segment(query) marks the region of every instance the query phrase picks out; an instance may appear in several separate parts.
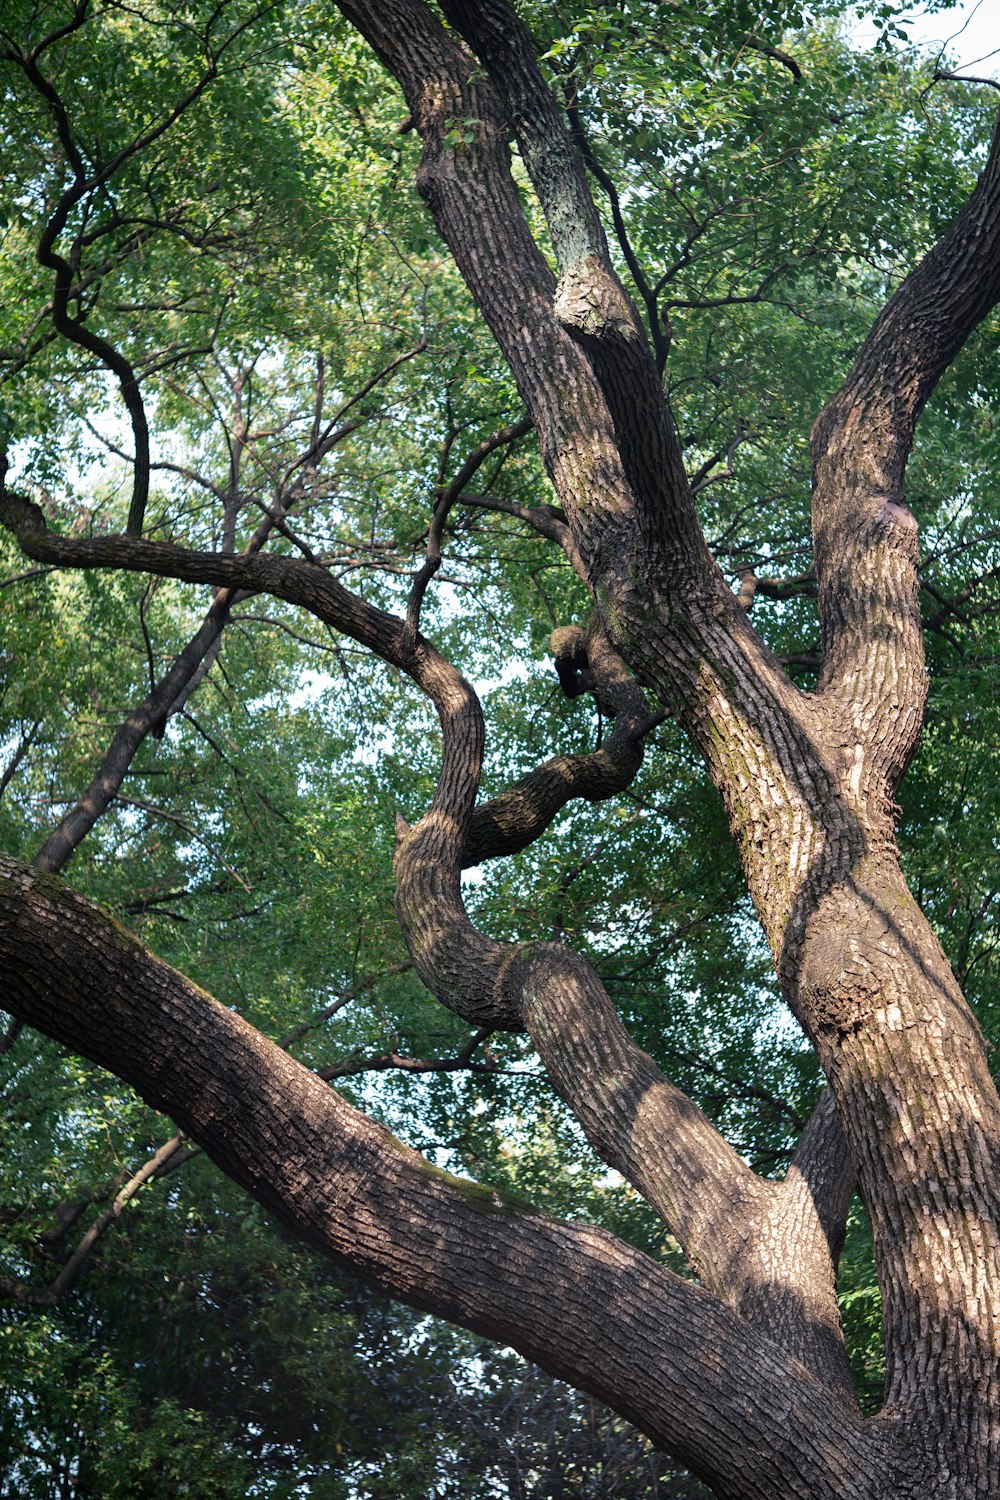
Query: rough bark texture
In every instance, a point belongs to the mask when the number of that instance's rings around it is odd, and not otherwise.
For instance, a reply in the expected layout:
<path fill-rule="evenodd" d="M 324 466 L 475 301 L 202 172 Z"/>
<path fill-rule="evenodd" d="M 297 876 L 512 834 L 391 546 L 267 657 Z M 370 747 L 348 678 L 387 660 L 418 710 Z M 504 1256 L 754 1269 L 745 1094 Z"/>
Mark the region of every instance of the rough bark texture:
<path fill-rule="evenodd" d="M 121 1074 L 304 1237 L 395 1295 L 500 1338 L 616 1407 L 731 1500 L 778 1497 L 967 1500 L 996 1493 L 1000 1464 L 1000 1107 L 977 1026 L 897 864 L 892 800 L 919 736 L 926 687 L 917 607 L 916 528 L 901 489 L 915 422 L 937 379 L 1000 293 L 1000 137 L 960 218 L 888 304 L 814 431 L 814 537 L 824 665 L 816 693 L 799 692 L 753 629 L 706 548 L 653 355 L 610 259 L 579 155 L 539 70 L 529 34 L 504 0 L 442 4 L 449 26 L 419 0 L 341 5 L 400 83 L 424 144 L 419 189 L 514 374 L 563 513 L 544 522 L 590 585 L 599 620 L 589 636 L 556 643 L 569 677 L 584 665 L 616 713 L 615 733 L 595 757 L 557 757 L 491 803 L 476 809 L 484 727 L 474 691 L 418 632 L 419 597 L 405 622 L 364 604 L 313 563 L 286 557 L 196 553 L 134 539 L 53 537 L 31 503 L 5 494 L 0 515 L 30 557 L 52 565 L 129 568 L 232 589 L 263 590 L 305 608 L 410 674 L 436 705 L 444 735 L 440 782 L 426 817 L 397 829 L 397 910 L 417 972 L 439 1000 L 476 1025 L 527 1031 L 595 1149 L 642 1192 L 686 1250 L 701 1285 L 672 1276 L 605 1234 L 563 1224 L 434 1171 L 58 883 L 5 862 L 0 883 L 0 942 L 10 1011 Z M 721 793 L 787 1001 L 815 1046 L 829 1086 L 783 1183 L 760 1179 L 628 1035 L 592 967 L 562 944 L 500 945 L 473 927 L 461 900 L 462 865 L 525 846 L 571 796 L 605 796 L 635 774 L 650 716 L 632 674 L 689 732 Z M 834 1295 L 836 1261 L 855 1170 L 874 1229 L 885 1312 L 889 1391 L 882 1416 L 863 1422 L 852 1397 Z M 558 278 L 531 237 L 510 171 L 508 136 L 514 135 L 548 222 Z M 450 121 L 474 121 L 473 140 L 455 144 Z"/>
<path fill-rule="evenodd" d="M 863 1474 L 874 1466 L 889 1473 L 897 1462 L 891 1425 L 865 1424 L 768 1339 L 755 1335 L 713 1295 L 667 1271 L 602 1231 L 561 1223 L 505 1196 L 441 1173 L 350 1106 L 318 1078 L 151 954 L 91 904 L 55 880 L 5 858 L 0 861 L 0 961 L 9 980 L 5 1000 L 25 1019 L 126 1078 L 152 1106 L 167 1111 L 226 1171 L 304 1238 L 394 1295 L 514 1344 L 544 1367 L 613 1403 L 725 1494 L 766 1499 L 778 1494 L 811 1499 L 869 1494 Z M 768 1432 L 767 1407 L 784 1411 L 783 1431 Z"/>

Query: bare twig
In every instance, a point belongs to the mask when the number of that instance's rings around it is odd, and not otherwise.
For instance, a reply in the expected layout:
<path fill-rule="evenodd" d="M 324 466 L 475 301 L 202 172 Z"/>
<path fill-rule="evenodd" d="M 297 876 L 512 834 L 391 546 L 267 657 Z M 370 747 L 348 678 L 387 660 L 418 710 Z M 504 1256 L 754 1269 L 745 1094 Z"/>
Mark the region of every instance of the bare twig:
<path fill-rule="evenodd" d="M 499 447 L 512 443 L 532 429 L 533 422 L 530 418 L 525 417 L 487 437 L 469 454 L 453 480 L 439 492 L 427 538 L 425 561 L 413 581 L 407 606 L 405 630 L 412 645 L 416 637 L 422 603 L 428 585 L 441 564 L 441 542 L 445 525 L 452 506 L 461 498 L 465 487 L 489 455 Z"/>

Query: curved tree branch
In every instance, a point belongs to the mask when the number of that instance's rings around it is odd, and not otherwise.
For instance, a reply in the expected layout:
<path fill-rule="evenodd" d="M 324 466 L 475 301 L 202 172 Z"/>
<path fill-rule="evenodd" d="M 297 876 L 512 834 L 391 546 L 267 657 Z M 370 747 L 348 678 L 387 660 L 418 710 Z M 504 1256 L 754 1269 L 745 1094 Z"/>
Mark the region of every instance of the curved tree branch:
<path fill-rule="evenodd" d="M 869 1473 L 891 1466 L 891 1433 L 832 1408 L 829 1393 L 708 1293 L 678 1278 L 606 1233 L 553 1220 L 508 1198 L 433 1169 L 223 1006 L 211 1000 L 59 881 L 0 858 L 0 959 L 9 976 L 11 1006 L 26 1020 L 128 1080 L 153 1107 L 166 1111 L 234 1179 L 312 1245 L 391 1295 L 513 1345 L 545 1368 L 614 1405 L 725 1495 L 770 1500 L 776 1492 L 796 1500 L 861 1500 Z"/>
<path fill-rule="evenodd" d="M 115 566 L 249 589 L 262 589 L 303 606 L 410 674 L 433 700 L 443 731 L 442 771 L 429 812 L 412 828 L 399 819 L 395 860 L 397 912 L 417 973 L 435 996 L 474 1026 L 528 1031 L 603 1158 L 626 1174 L 664 1216 L 693 1259 L 711 1268 L 710 1280 L 737 1300 L 763 1277 L 756 1250 L 736 1257 L 723 1248 L 721 1229 L 742 1216 L 746 1246 L 766 1247 L 768 1275 L 775 1273 L 770 1231 L 761 1236 L 760 1194 L 767 1192 L 695 1106 L 669 1084 L 627 1035 L 593 969 L 581 958 L 560 944 L 507 945 L 488 939 L 468 919 L 461 894 L 460 873 L 479 779 L 483 739 L 482 714 L 472 688 L 421 636 L 412 637 L 403 622 L 354 597 L 319 567 L 299 559 L 254 555 L 205 554 L 129 538 L 57 538 L 46 532 L 39 508 L 9 493 L 0 500 L 0 520 L 14 528 L 29 556 L 81 566 Z M 817 1351 L 813 1312 L 794 1330 L 795 1355 L 832 1378 L 826 1330 Z M 814 1267 L 814 1281 L 833 1299 L 832 1264 Z M 604 662 L 605 681 L 627 694 L 627 681 L 615 680 L 613 658 Z M 581 1047 L 593 1055 L 581 1071 L 567 1067 Z M 621 1109 L 608 1108 L 620 1088 Z M 837 1326 L 834 1311 L 823 1327 Z"/>
<path fill-rule="evenodd" d="M 904 502 L 903 481 L 917 420 L 933 389 L 978 324 L 1000 300 L 1000 124 L 998 120 L 987 162 L 974 190 L 954 222 L 887 303 L 862 346 L 846 380 L 821 413 L 812 432 L 814 482 L 813 525 L 824 664 L 819 690 L 843 702 L 862 746 L 876 760 L 893 790 L 915 749 L 926 691 L 918 598 L 917 524 Z"/>
<path fill-rule="evenodd" d="M 556 755 L 487 802 L 477 805 L 471 816 L 461 863 L 467 867 L 495 857 L 517 853 L 539 837 L 569 800 L 580 797 L 595 803 L 623 791 L 634 779 L 642 763 L 644 738 L 666 715 L 649 713 L 644 695 L 609 642 L 602 626 L 595 621 L 588 636 L 581 632 L 592 689 L 604 709 L 615 717 L 612 734 L 595 752 Z M 564 631 L 553 634 L 553 647 L 557 636 L 568 633 Z"/>

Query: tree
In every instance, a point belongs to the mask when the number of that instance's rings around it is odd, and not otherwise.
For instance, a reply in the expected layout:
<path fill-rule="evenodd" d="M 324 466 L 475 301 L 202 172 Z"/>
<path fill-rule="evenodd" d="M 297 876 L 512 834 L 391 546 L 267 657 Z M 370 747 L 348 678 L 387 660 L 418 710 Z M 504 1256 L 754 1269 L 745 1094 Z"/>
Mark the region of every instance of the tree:
<path fill-rule="evenodd" d="M 79 524 L 11 478 L 0 516 L 27 559 L 43 568 L 106 570 L 214 587 L 210 611 L 120 730 L 97 775 L 30 864 L 5 856 L 0 871 L 0 939 L 11 1015 L 120 1075 L 297 1235 L 388 1294 L 514 1347 L 634 1422 L 723 1496 L 970 1496 L 988 1493 L 1000 1461 L 996 1395 L 1000 1309 L 999 1105 L 979 1025 L 899 868 L 895 797 L 918 744 L 927 696 L 916 519 L 904 500 L 904 474 L 924 404 L 1000 296 L 1000 136 L 995 132 L 975 188 L 876 317 L 812 426 L 812 570 L 763 582 L 748 565 L 737 596 L 707 542 L 696 499 L 749 437 L 741 426 L 688 477 L 662 378 L 672 359 L 663 298 L 721 212 L 702 204 L 662 285 L 644 271 L 645 245 L 658 228 L 638 183 L 615 185 L 591 140 L 607 58 L 622 56 L 649 85 L 663 63 L 661 32 L 675 26 L 699 93 L 699 43 L 801 77 L 780 28 L 801 21 L 790 7 L 769 41 L 739 4 L 711 15 L 627 5 L 551 17 L 494 0 L 339 6 L 400 86 L 409 112 L 399 138 L 420 137 L 419 192 L 508 368 L 524 409 L 481 437 L 455 472 L 447 464 L 462 427 L 452 422 L 418 566 L 398 610 L 387 608 L 398 551 L 383 557 L 386 595 L 348 590 L 341 579 L 363 549 L 303 541 L 288 516 L 296 506 L 353 518 L 320 466 L 356 430 L 371 392 L 424 344 L 365 351 L 370 374 L 329 419 L 323 368 L 284 366 L 269 375 L 306 418 L 304 442 L 286 414 L 267 459 L 244 403 L 256 363 L 229 363 L 228 478 L 202 486 L 220 506 L 216 533 L 187 536 L 151 490 L 151 474 L 187 467 L 150 447 L 148 392 L 170 419 L 164 369 L 192 368 L 197 348 L 246 348 L 317 237 L 305 219 L 261 239 L 261 219 L 287 194 L 291 168 L 268 175 L 276 143 L 303 150 L 293 132 L 269 137 L 271 155 L 236 173 L 225 121 L 287 123 L 299 33 L 254 10 L 99 12 L 111 38 L 94 63 L 118 77 L 133 111 L 115 126 L 67 103 L 66 58 L 95 17 L 81 0 L 48 32 L 31 6 L 4 38 L 7 88 L 31 104 L 10 128 L 11 149 L 32 162 L 23 210 L 42 204 L 28 320 L 8 352 L 9 368 L 41 371 L 49 405 L 12 402 L 16 435 L 44 429 L 74 359 L 114 377 L 131 432 L 129 515 L 123 535 Z M 413 824 L 399 816 L 394 853 L 396 911 L 415 974 L 482 1046 L 488 1034 L 526 1035 L 595 1151 L 643 1196 L 682 1248 L 696 1280 L 607 1231 L 553 1217 L 507 1193 L 441 1172 L 54 875 L 114 798 L 144 736 L 164 725 L 206 673 L 233 609 L 262 594 L 296 607 L 409 678 L 438 714 L 441 766 L 429 810 Z M 758 1173 L 630 1035 L 592 961 L 564 938 L 498 941 L 469 920 L 461 871 L 530 846 L 572 798 L 618 794 L 638 772 L 644 741 L 668 714 L 698 752 L 720 797 L 783 993 L 827 1081 L 781 1181 Z M 595 752 L 556 756 L 478 804 L 485 730 L 478 695 L 450 659 L 447 608 L 433 641 L 420 622 L 459 504 L 518 519 L 563 554 L 594 605 L 589 626 L 558 630 L 552 646 L 567 691 L 591 693 L 615 729 Z M 836 1305 L 836 1268 L 855 1179 L 872 1226 L 884 1312 L 887 1396 L 877 1418 L 860 1414 Z M 798 178 L 793 270 L 773 259 L 755 229 L 697 296 L 667 296 L 671 312 L 765 303 L 784 274 L 801 289 L 823 281 L 834 225 Z M 747 613 L 755 594 L 806 597 L 814 585 L 821 644 L 816 682 L 800 687 Z M 555 503 L 472 489 L 474 478 L 532 429 Z M 667 106 L 633 107 L 608 151 L 625 159 Z M 140 20 L 162 65 L 152 84 L 129 61 Z M 224 277 L 253 254 L 259 297 L 245 303 Z M 607 195 L 623 264 L 610 251 L 587 172 Z M 733 71 L 736 112 L 753 138 L 753 93 Z M 722 127 L 710 105 L 675 164 Z M 30 749 L 34 708 L 24 702 L 22 744 Z M 210 210 L 223 171 L 225 223 Z M 939 607 L 957 619 L 963 601 L 949 592 Z M 243 512 L 256 464 L 257 510 Z M 933 239 L 926 211 L 913 238 Z"/>

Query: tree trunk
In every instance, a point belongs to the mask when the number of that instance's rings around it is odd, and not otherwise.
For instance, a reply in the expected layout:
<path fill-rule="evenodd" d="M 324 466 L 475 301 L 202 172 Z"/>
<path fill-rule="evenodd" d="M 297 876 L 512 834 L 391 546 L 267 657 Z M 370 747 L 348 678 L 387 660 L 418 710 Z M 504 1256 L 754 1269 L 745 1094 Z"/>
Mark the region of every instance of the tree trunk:
<path fill-rule="evenodd" d="M 461 900 L 462 861 L 524 846 L 572 793 L 634 774 L 643 716 L 630 690 L 627 724 L 603 764 L 556 759 L 476 815 L 484 727 L 474 691 L 419 632 L 420 604 L 434 559 L 415 582 L 404 621 L 372 608 L 311 559 L 193 552 L 134 537 L 53 537 L 36 505 L 0 490 L 0 516 L 30 557 L 56 566 L 125 568 L 233 589 L 264 590 L 306 609 L 410 675 L 436 705 L 443 736 L 441 776 L 428 814 L 397 829 L 397 909 L 415 967 L 435 996 L 477 1026 L 527 1031 L 594 1147 L 644 1195 L 682 1245 L 700 1281 L 679 1278 L 606 1233 L 553 1220 L 508 1197 L 438 1172 L 55 880 L 0 860 L 0 945 L 11 1012 L 116 1072 L 202 1144 L 222 1168 L 308 1241 L 391 1294 L 501 1340 L 614 1406 L 729 1500 L 980 1500 L 1000 1484 L 1000 1106 L 976 1023 L 899 870 L 893 800 L 920 733 L 926 687 L 918 604 L 916 525 L 904 502 L 903 476 L 917 418 L 942 371 L 1000 294 L 1000 132 L 966 209 L 888 304 L 814 429 L 814 532 L 824 670 L 814 693 L 799 692 L 752 626 L 706 546 L 653 355 L 610 256 L 581 162 L 519 16 L 504 0 L 441 0 L 449 24 L 420 0 L 354 0 L 341 6 L 400 82 L 424 146 L 419 187 L 516 379 L 562 510 L 538 528 L 564 545 L 599 612 L 593 657 L 612 648 L 690 735 L 722 796 L 786 999 L 815 1048 L 837 1110 L 821 1102 L 783 1183 L 761 1180 L 626 1033 L 592 967 L 562 944 L 501 945 L 473 927 Z M 849 1154 L 872 1222 L 885 1312 L 888 1382 L 884 1412 L 864 1421 L 849 1390 L 834 1279 L 851 1180 Z M 509 166 L 512 133 L 546 219 L 556 273 L 531 234 Z M 470 123 L 458 146 L 454 120 Z"/>

